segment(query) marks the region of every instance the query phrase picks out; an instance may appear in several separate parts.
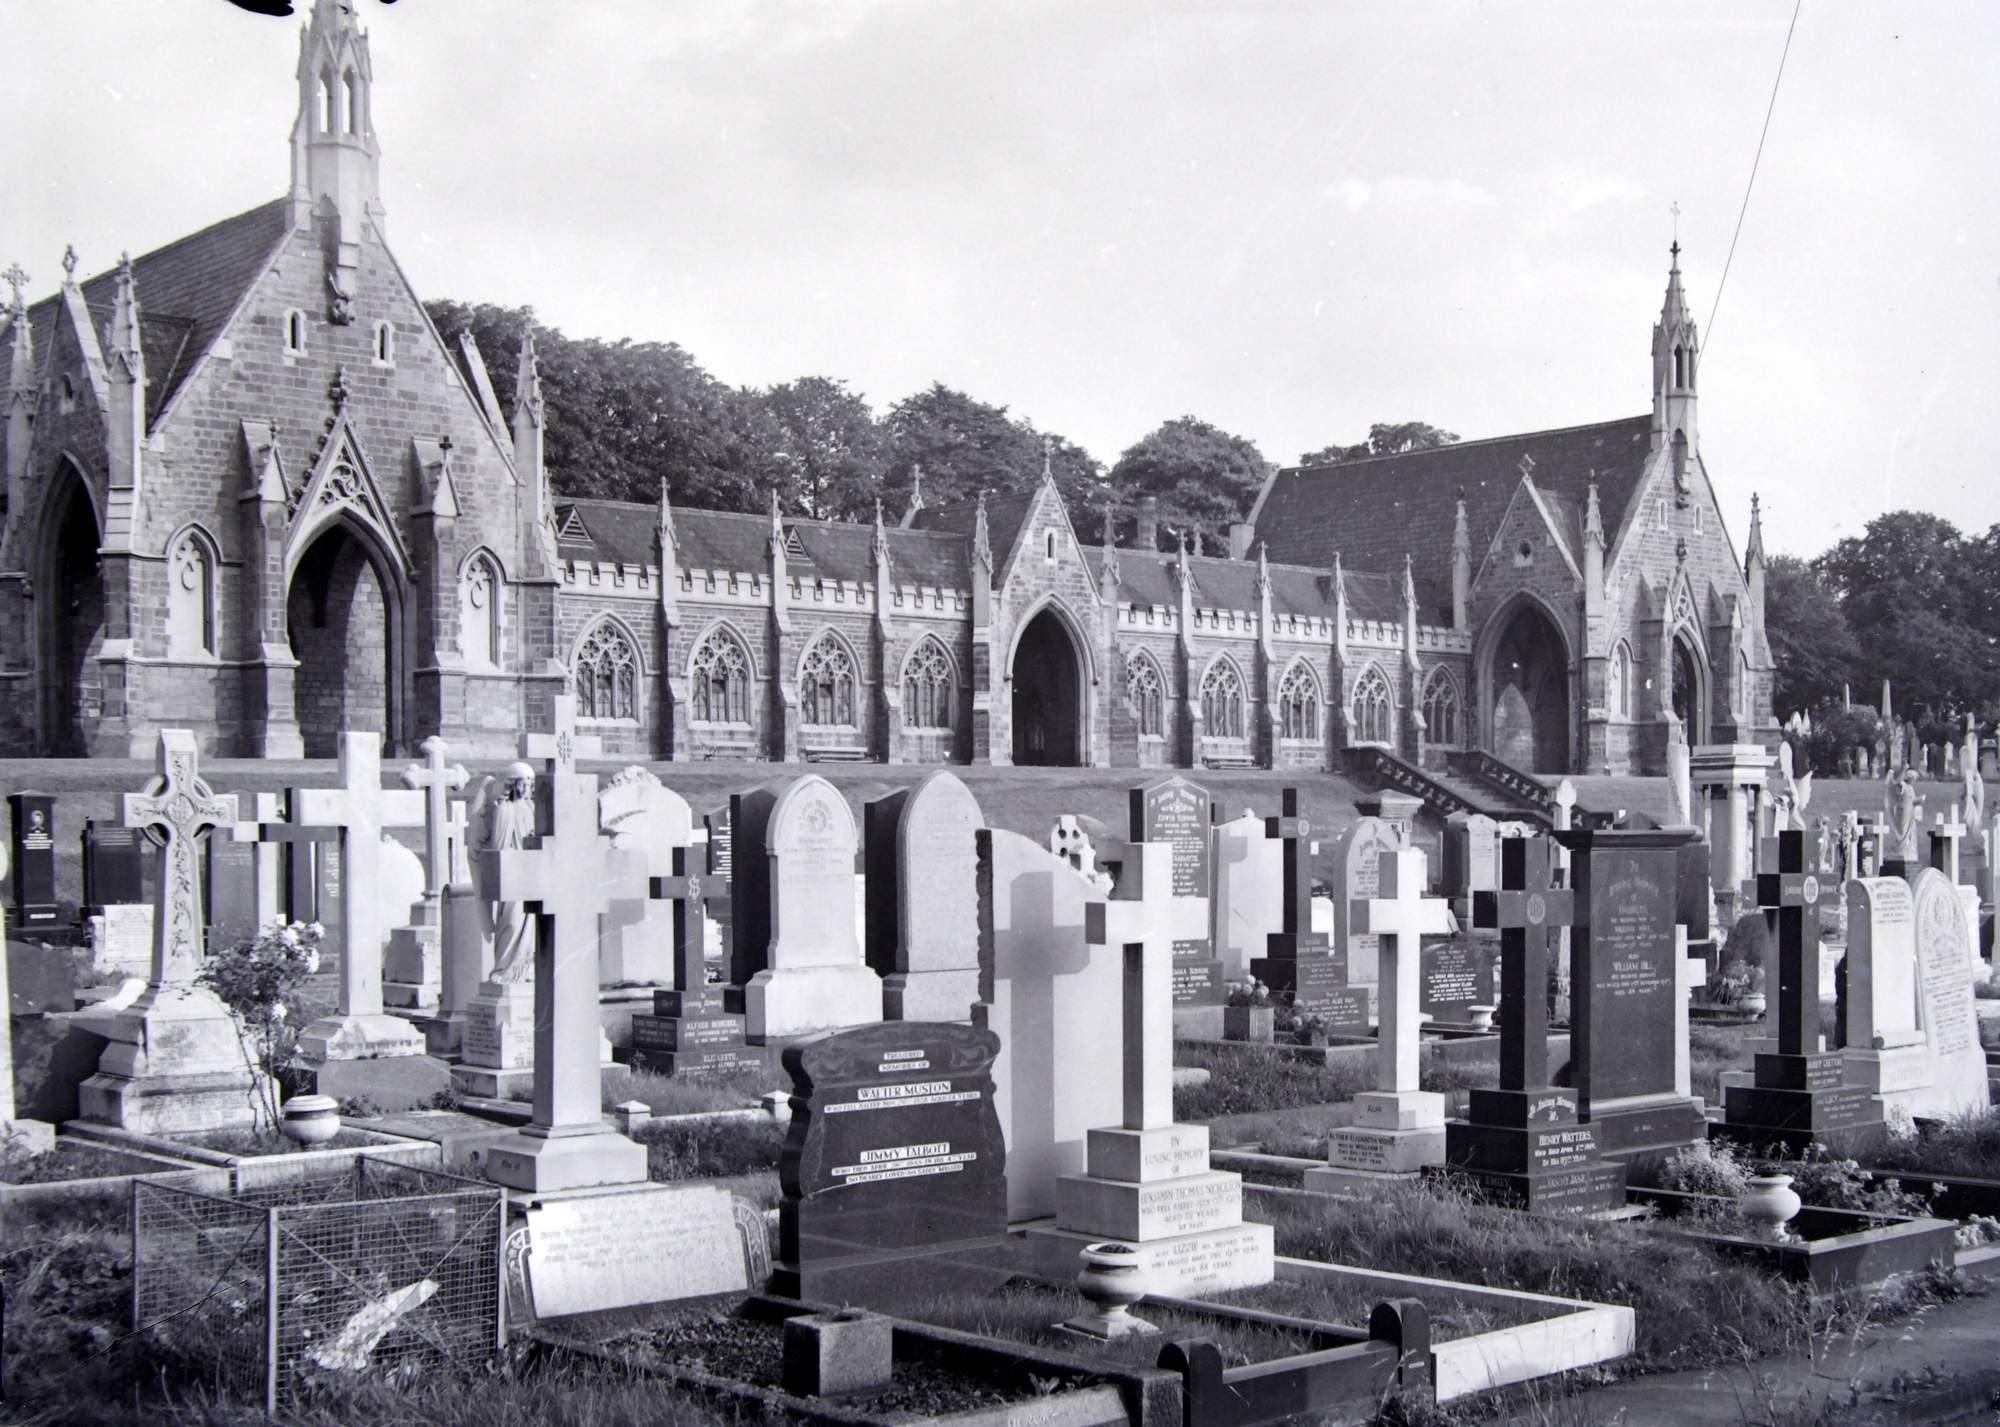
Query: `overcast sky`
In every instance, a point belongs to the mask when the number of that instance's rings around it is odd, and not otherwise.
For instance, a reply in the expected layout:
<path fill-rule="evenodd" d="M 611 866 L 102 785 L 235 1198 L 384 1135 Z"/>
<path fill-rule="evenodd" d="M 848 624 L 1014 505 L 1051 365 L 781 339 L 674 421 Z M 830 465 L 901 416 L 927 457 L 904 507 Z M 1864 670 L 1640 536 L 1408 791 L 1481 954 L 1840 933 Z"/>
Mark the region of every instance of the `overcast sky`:
<path fill-rule="evenodd" d="M 844 378 L 879 408 L 938 379 L 1081 442 L 1106 463 L 1162 420 L 1188 412 L 1244 435 L 1279 462 L 1384 420 L 1424 418 L 1473 438 L 1615 418 L 1648 409 L 1651 341 L 1678 201 L 1686 288 L 1704 335 L 1700 444 L 1739 543 L 1752 489 L 1763 493 L 1771 546 L 1809 555 L 1886 508 L 1927 507 L 1974 531 L 2000 520 L 1993 425 L 2000 382 L 1999 4 L 1805 2 L 1733 271 L 1709 322 L 1792 6 L 1780 3 L 1335 5 L 837 1 L 807 5 L 637 0 L 358 0 L 372 34 L 388 237 L 423 296 L 531 305 L 568 334 L 674 340 L 725 382 L 757 386 L 815 372 Z M 211 0 L 0 1 L 11 54 L 0 99 L 0 267 L 18 259 L 47 292 L 72 241 L 89 273 L 283 192 L 299 27 Z"/>

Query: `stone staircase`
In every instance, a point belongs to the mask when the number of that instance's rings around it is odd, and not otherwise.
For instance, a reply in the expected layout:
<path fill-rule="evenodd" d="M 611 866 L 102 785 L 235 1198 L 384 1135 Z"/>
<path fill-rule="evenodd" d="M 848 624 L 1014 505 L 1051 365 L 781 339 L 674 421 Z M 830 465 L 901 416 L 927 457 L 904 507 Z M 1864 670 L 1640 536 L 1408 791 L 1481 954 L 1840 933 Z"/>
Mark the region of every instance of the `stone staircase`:
<path fill-rule="evenodd" d="M 1442 819 L 1457 813 L 1483 813 L 1498 820 L 1523 822 L 1544 830 L 1553 827 L 1552 797 L 1545 808 L 1527 794 L 1496 786 L 1483 777 L 1473 776 L 1458 768 L 1420 768 L 1384 748 L 1349 749 L 1346 762 L 1349 773 L 1361 781 L 1421 798 L 1433 814 Z"/>

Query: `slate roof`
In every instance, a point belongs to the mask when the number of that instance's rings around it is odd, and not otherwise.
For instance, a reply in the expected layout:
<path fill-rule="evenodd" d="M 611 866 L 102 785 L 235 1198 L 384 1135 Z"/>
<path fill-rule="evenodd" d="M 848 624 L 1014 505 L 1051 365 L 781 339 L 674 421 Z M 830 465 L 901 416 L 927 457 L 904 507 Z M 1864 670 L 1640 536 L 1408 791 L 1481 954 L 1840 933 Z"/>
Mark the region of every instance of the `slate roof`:
<path fill-rule="evenodd" d="M 989 548 L 993 558 L 996 578 L 1039 494 L 1039 486 L 1027 490 L 988 497 L 986 502 Z M 922 531 L 947 532 L 965 537 L 967 557 L 970 558 L 970 540 L 976 525 L 978 502 L 972 501 L 918 511 L 913 529 Z"/>
<path fill-rule="evenodd" d="M 1194 604 L 1199 607 L 1253 611 L 1258 608 L 1255 559 L 1237 560 L 1212 556 L 1188 556 L 1188 564 L 1194 585 Z M 1330 618 L 1335 610 L 1332 570 L 1312 566 L 1269 564 L 1274 614 Z M 1172 607 L 1178 604 L 1173 569 L 1177 558 L 1171 553 L 1144 552 L 1121 547 L 1118 551 L 1120 603 Z M 1400 576 L 1345 570 L 1349 615 L 1360 619 L 1401 621 L 1403 613 Z M 1105 553 L 1101 546 L 1085 546 L 1083 552 L 1093 575 L 1101 577 Z M 1426 618 L 1426 609 L 1420 604 L 1420 618 Z"/>
<path fill-rule="evenodd" d="M 1428 610 L 1436 601 L 1425 589 L 1449 588 L 1456 499 L 1464 488 L 1475 570 L 1522 478 L 1522 457 L 1532 458 L 1532 480 L 1564 523 L 1575 554 L 1591 472 L 1595 471 L 1607 540 L 1614 539 L 1650 456 L 1651 418 L 1649 414 L 1604 423 L 1456 443 L 1435 449 L 1320 466 L 1279 470 L 1257 515 L 1257 538 L 1268 542 L 1270 558 L 1297 564 L 1330 563 L 1336 550 L 1343 556 L 1352 592 L 1355 571 L 1377 571 L 1400 577 L 1405 553 L 1413 556 L 1420 597 Z"/>
<path fill-rule="evenodd" d="M 141 336 L 147 365 L 149 430 L 219 334 L 239 300 L 290 231 L 289 200 L 281 198 L 233 216 L 132 260 L 141 314 Z M 80 286 L 101 346 L 107 344 L 116 293 L 116 267 L 84 281 Z M 28 307 L 37 360 L 46 369 L 60 308 L 60 296 L 51 296 Z M 0 347 L 0 386 L 8 380 L 12 350 Z"/>
<path fill-rule="evenodd" d="M 657 505 L 580 499 L 555 503 L 561 558 L 643 565 L 657 562 Z M 768 514 L 675 509 L 672 514 L 680 568 L 762 572 L 770 567 L 766 548 L 771 528 Z M 784 524 L 797 543 L 787 562 L 791 574 L 872 583 L 874 525 L 787 517 Z M 970 581 L 970 539 L 949 533 L 902 529 L 886 526 L 892 574 L 899 582 L 954 589 L 964 589 Z"/>

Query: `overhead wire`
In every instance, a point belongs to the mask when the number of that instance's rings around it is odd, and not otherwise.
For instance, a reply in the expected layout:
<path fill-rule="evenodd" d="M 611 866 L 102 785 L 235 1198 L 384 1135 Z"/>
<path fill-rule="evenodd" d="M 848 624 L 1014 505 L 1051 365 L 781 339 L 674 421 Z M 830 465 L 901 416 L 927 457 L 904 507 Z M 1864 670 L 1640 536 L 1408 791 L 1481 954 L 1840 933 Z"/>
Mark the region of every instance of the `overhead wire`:
<path fill-rule="evenodd" d="M 1770 127 L 1789 52 L 1803 0 L 1795 0 L 1795 7 L 1788 29 L 1759 138 L 1746 188 L 1705 331 L 1704 349 L 1712 347 L 1716 314 L 1741 232 Z"/>

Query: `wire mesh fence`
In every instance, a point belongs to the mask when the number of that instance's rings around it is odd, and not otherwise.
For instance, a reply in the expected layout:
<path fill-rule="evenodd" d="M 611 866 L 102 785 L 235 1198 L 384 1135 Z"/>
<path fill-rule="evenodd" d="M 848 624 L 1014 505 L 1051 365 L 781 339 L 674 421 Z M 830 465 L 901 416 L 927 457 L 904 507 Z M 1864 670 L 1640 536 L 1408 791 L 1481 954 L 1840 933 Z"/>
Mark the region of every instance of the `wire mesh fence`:
<path fill-rule="evenodd" d="M 504 1192 L 479 1181 L 364 1157 L 314 1174 L 224 1195 L 143 1180 L 133 1183 L 134 1327 L 151 1328 L 181 1353 L 214 1362 L 239 1390 L 260 1392 L 268 1409 L 320 1377 L 417 1369 L 429 1364 L 484 1356 L 498 1345 L 504 1331 L 500 1294 Z"/>

